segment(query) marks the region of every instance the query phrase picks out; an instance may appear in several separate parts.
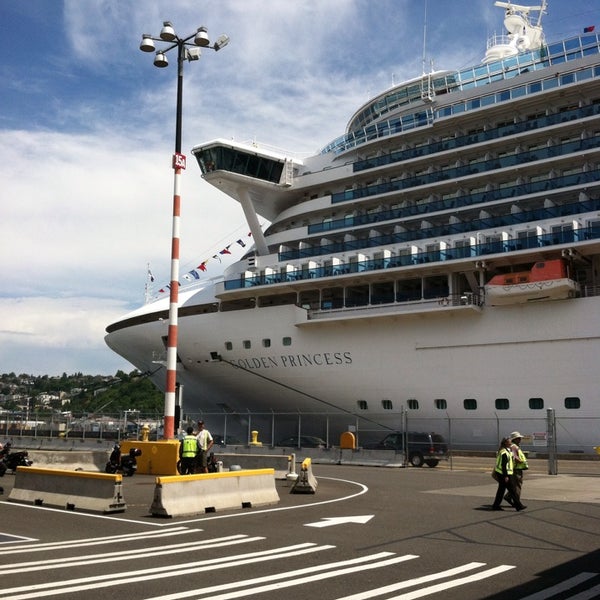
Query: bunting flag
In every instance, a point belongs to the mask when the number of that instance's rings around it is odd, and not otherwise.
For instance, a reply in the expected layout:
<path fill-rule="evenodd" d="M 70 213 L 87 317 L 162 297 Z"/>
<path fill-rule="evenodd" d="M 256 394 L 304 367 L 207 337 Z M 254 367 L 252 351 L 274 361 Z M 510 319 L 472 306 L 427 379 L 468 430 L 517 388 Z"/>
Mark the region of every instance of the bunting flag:
<path fill-rule="evenodd" d="M 196 268 L 191 270 L 183 275 L 181 278 L 187 282 L 192 282 L 201 278 L 201 274 L 197 271 L 207 272 L 208 268 L 207 266 L 210 259 L 206 259 L 199 264 Z M 216 254 L 212 255 L 211 259 L 215 259 L 222 263 L 221 256 L 226 255 L 231 255 L 232 253 L 230 249 L 232 243 L 223 248 Z M 170 289 L 171 285 L 169 284 L 161 288 L 158 292 L 160 294 L 168 292 Z M 246 248 L 246 244 L 241 238 L 236 241 L 242 248 Z M 154 276 L 148 267 L 148 276 L 150 281 L 154 282 Z M 252 238 L 252 233 L 248 232 L 247 236 Z M 181 286 L 182 285 L 179 281 L 177 285 Z"/>
<path fill-rule="evenodd" d="M 191 270 L 182 277 L 187 281 L 193 281 L 194 279 L 198 280 L 201 276 L 195 270 Z"/>
<path fill-rule="evenodd" d="M 590 33 L 594 31 L 595 29 L 595 25 L 593 25 L 584 28 L 584 33 Z"/>

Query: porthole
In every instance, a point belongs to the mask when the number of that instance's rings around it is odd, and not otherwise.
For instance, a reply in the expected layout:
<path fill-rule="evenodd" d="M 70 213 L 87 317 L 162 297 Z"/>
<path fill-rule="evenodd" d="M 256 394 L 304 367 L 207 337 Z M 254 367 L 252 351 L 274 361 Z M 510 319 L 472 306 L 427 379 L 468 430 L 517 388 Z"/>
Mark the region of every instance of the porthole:
<path fill-rule="evenodd" d="M 444 399 L 435 399 L 434 401 L 434 405 L 436 409 L 441 410 L 446 410 L 447 408 L 447 401 Z"/>
<path fill-rule="evenodd" d="M 566 409 L 579 409 L 580 407 L 580 398 L 576 397 L 566 397 L 564 400 L 564 405 Z"/>
<path fill-rule="evenodd" d="M 470 398 L 468 399 L 464 399 L 463 402 L 463 406 L 465 410 L 476 410 L 477 408 L 477 400 L 475 399 Z"/>
<path fill-rule="evenodd" d="M 509 399 L 505 398 L 497 398 L 495 401 L 495 406 L 496 410 L 508 410 L 510 405 Z"/>
<path fill-rule="evenodd" d="M 529 401 L 529 408 L 533 410 L 542 410 L 544 407 L 544 402 L 542 398 L 530 398 Z"/>

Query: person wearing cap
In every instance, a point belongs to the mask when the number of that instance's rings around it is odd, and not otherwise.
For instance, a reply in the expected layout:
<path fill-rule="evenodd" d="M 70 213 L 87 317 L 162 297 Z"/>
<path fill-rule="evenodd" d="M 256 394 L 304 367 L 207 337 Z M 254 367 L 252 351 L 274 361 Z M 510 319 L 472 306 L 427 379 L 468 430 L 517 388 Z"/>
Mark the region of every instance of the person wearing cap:
<path fill-rule="evenodd" d="M 504 499 L 513 506 L 521 504 L 521 495 L 524 470 L 528 470 L 528 464 L 527 459 L 520 446 L 523 436 L 517 431 L 513 431 L 509 436 L 511 443 L 510 449 L 513 457 L 513 474 L 511 477 L 512 481 L 513 493 L 505 495 Z"/>
<path fill-rule="evenodd" d="M 198 456 L 199 472 L 204 473 L 208 473 L 208 454 L 214 443 L 213 437 L 208 430 L 204 428 L 204 421 L 201 420 L 197 422 L 199 431 L 196 437 L 198 443 L 199 451 Z"/>
<path fill-rule="evenodd" d="M 501 504 L 504 494 L 507 490 L 510 497 L 514 498 L 514 489 L 512 480 L 513 468 L 513 456 L 511 450 L 511 442 L 510 438 L 503 438 L 497 454 L 496 465 L 494 471 L 494 477 L 498 483 L 498 487 L 492 508 L 495 511 L 503 511 Z M 525 507 L 520 502 L 515 500 L 514 505 L 517 511 L 522 511 Z"/>

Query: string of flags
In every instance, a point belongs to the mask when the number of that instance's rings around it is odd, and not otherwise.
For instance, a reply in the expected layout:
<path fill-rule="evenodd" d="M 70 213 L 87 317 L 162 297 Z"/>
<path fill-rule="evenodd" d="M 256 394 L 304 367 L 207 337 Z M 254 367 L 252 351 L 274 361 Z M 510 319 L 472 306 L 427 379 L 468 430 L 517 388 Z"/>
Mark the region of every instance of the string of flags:
<path fill-rule="evenodd" d="M 198 266 L 184 274 L 182 277 L 186 282 L 192 282 L 201 278 L 201 272 L 204 273 L 208 271 L 208 265 L 211 260 L 217 260 L 221 263 L 221 257 L 225 255 L 231 255 L 232 253 L 230 249 L 234 243 L 238 244 L 242 248 L 246 247 L 246 242 L 241 238 L 234 242 L 230 243 L 210 258 L 203 260 Z M 171 284 L 168 284 L 159 289 L 159 293 L 164 293 L 170 289 Z M 149 267 L 147 276 L 150 282 L 156 281 Z M 251 232 L 249 232 L 247 237 L 251 237 Z M 182 282 L 177 282 L 180 287 Z"/>

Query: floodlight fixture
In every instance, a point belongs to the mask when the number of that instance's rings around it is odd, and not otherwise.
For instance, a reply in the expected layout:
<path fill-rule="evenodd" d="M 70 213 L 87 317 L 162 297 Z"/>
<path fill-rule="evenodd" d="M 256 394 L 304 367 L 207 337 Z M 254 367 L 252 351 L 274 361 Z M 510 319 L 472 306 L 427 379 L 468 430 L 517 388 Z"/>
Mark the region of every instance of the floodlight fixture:
<path fill-rule="evenodd" d="M 202 26 L 197 29 L 197 32 L 194 38 L 194 44 L 197 46 L 204 47 L 209 46 L 210 42 L 208 36 L 206 27 Z"/>

